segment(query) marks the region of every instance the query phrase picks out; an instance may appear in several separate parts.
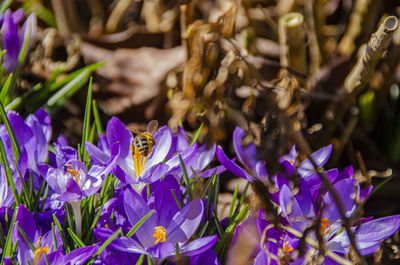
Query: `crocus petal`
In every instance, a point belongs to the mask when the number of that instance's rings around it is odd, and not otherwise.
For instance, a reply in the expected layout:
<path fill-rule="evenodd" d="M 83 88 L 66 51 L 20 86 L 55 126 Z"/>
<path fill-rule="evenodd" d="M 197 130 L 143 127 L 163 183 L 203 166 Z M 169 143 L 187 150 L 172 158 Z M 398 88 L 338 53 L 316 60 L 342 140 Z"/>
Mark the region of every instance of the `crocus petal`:
<path fill-rule="evenodd" d="M 268 257 L 268 256 L 265 251 L 260 251 L 256 257 L 254 263 L 254 265 L 267 265 L 265 264 L 272 265 L 277 265 L 279 264 L 277 260 L 273 259 L 272 257 Z"/>
<path fill-rule="evenodd" d="M 360 191 L 359 198 L 359 203 L 362 203 L 366 201 L 373 189 L 373 186 L 371 185 L 366 188 Z"/>
<path fill-rule="evenodd" d="M 136 225 L 138 221 L 151 211 L 149 207 L 148 207 L 146 203 L 141 197 L 141 196 L 131 189 L 129 187 L 124 193 L 124 206 L 127 217 L 132 226 Z M 153 213 L 138 229 L 135 234 L 144 247 L 148 247 L 154 245 L 155 239 L 153 236 L 154 229 L 157 225 L 156 220 L 157 222 L 157 213 Z"/>
<path fill-rule="evenodd" d="M 311 153 L 311 157 L 314 161 L 318 167 L 322 167 L 328 160 L 330 156 L 332 149 L 332 145 L 328 145 L 328 146 L 322 148 L 312 154 Z M 303 161 L 299 164 L 298 170 L 299 174 L 303 177 L 308 175 L 315 171 L 314 167 L 311 162 L 307 159 Z"/>
<path fill-rule="evenodd" d="M 149 184 L 159 179 L 165 175 L 168 171 L 169 168 L 168 165 L 161 163 L 159 163 L 146 170 L 143 174 L 143 175 L 138 178 L 138 181 L 142 183 Z"/>
<path fill-rule="evenodd" d="M 303 182 L 311 189 L 318 189 L 322 187 L 323 185 L 322 177 L 318 174 L 309 174 L 311 175 L 304 176 L 302 179 Z M 325 171 L 325 174 L 329 181 L 329 182 L 333 183 L 333 182 L 336 178 L 338 175 L 338 170 L 336 169 L 333 169 Z"/>
<path fill-rule="evenodd" d="M 47 254 L 48 264 L 65 264 L 64 258 L 63 254 L 61 250 L 60 250 Z M 38 265 L 47 265 L 46 259 L 44 258 L 45 257 L 41 258 L 37 264 Z"/>
<path fill-rule="evenodd" d="M 96 146 L 89 142 L 86 142 L 85 145 L 86 151 L 89 153 L 90 157 L 94 164 L 101 165 L 105 164 L 110 158 L 110 156 L 108 155 Z"/>
<path fill-rule="evenodd" d="M 75 249 L 68 253 L 64 258 L 65 262 L 68 263 L 68 262 L 71 264 L 80 265 L 85 264 L 85 262 L 91 258 L 93 254 L 97 251 L 98 247 L 98 246 L 94 245 L 96 246 L 88 246 L 80 248 Z"/>
<path fill-rule="evenodd" d="M 202 170 L 208 166 L 213 158 L 216 151 L 216 146 L 214 143 L 213 146 L 210 148 L 208 150 L 206 145 L 201 146 L 198 150 L 199 155 L 197 161 L 197 165 L 194 167 L 193 168 L 197 170 Z"/>
<path fill-rule="evenodd" d="M 44 134 L 47 142 L 49 142 L 51 138 L 52 134 L 51 118 L 49 114 L 44 110 L 41 108 L 40 108 L 36 111 L 35 115 L 40 123 Z"/>
<path fill-rule="evenodd" d="M 117 250 L 124 252 L 141 254 L 144 253 L 146 253 L 146 251 L 141 244 L 137 241 L 131 238 L 127 237 L 123 237 L 119 238 L 116 238 L 111 244 L 112 247 Z"/>
<path fill-rule="evenodd" d="M 127 130 L 126 125 L 121 122 L 118 118 L 114 117 L 112 117 L 108 123 L 107 125 L 106 132 L 108 142 L 110 146 L 115 143 L 119 143 L 120 147 L 120 154 L 121 158 L 124 158 L 128 156 L 131 156 L 130 147 L 131 142 L 133 141 L 133 137 L 131 133 Z"/>
<path fill-rule="evenodd" d="M 200 199 L 195 199 L 189 203 L 182 208 L 172 219 L 170 224 L 165 231 L 167 231 L 166 238 L 168 242 L 186 242 L 192 235 L 197 229 L 202 217 L 203 213 L 203 204 Z"/>
<path fill-rule="evenodd" d="M 355 234 L 355 238 L 359 249 L 363 255 L 372 254 L 376 249 L 370 247 L 374 247 L 377 243 L 378 245 L 383 240 L 389 237 L 399 230 L 400 226 L 400 215 L 391 216 L 377 219 L 376 219 L 366 223 L 359 225 Z"/>
<path fill-rule="evenodd" d="M 179 189 L 179 185 L 176 181 L 174 182 L 169 182 L 164 179 L 151 194 L 148 201 L 148 205 L 157 212 L 159 213 L 157 222 L 159 226 L 167 227 L 174 216 L 179 210 L 179 208 L 170 189 L 174 190 L 175 195 L 177 192 L 176 187 L 177 185 Z M 178 189 L 178 193 L 180 196 L 180 192 Z M 165 206 L 168 205 L 168 207 Z"/>
<path fill-rule="evenodd" d="M 245 133 L 240 127 L 236 127 L 233 134 L 233 140 L 232 138 L 234 148 L 237 155 L 242 164 L 248 167 L 253 170 L 255 170 L 255 168 L 257 160 L 256 161 L 257 150 L 254 144 L 251 143 L 244 147 L 242 143 L 242 140 L 245 135 Z"/>
<path fill-rule="evenodd" d="M 189 265 L 219 265 L 221 264 L 214 250 L 210 249 L 205 252 L 195 256 L 191 256 L 190 258 Z"/>
<path fill-rule="evenodd" d="M 243 169 L 236 164 L 235 164 L 233 160 L 231 160 L 226 156 L 224 152 L 220 146 L 218 146 L 216 152 L 217 157 L 220 162 L 226 169 L 232 173 L 237 176 L 248 180 L 252 182 L 254 179 L 252 176 Z"/>
<path fill-rule="evenodd" d="M 25 243 L 20 242 L 20 244 L 27 244 L 20 234 L 19 231 L 17 232 L 17 225 L 23 230 L 31 242 L 35 241 L 37 231 L 35 222 L 33 217 L 29 211 L 27 210 L 23 204 L 20 204 L 18 208 L 15 225 L 15 231 L 13 237 L 13 241 L 14 243 L 16 239 L 14 236 L 16 236 L 21 239 L 19 240 L 24 242 Z M 15 233 L 18 233 L 18 237 L 17 234 Z"/>
<path fill-rule="evenodd" d="M 359 192 L 359 187 L 358 183 L 355 179 L 351 179 L 347 178 L 349 179 L 344 179 L 334 184 L 333 187 L 338 195 L 346 213 L 346 216 L 349 217 L 355 208 L 355 199 Z M 327 192 L 323 199 L 323 204 L 327 206 L 324 210 L 323 216 L 327 218 L 331 223 L 341 218 L 341 216 L 335 201 L 331 193 Z"/>
<path fill-rule="evenodd" d="M 200 254 L 208 250 L 214 246 L 218 239 L 218 235 L 213 235 L 194 240 L 180 247 L 180 251 L 186 256 L 192 256 Z"/>
<path fill-rule="evenodd" d="M 176 153 L 179 153 L 189 148 L 189 144 L 187 140 L 186 134 L 184 130 L 181 126 L 178 126 L 178 133 L 173 135 L 172 134 L 172 138 L 171 147 L 167 156 L 166 159 L 167 160 L 171 159 Z"/>
<path fill-rule="evenodd" d="M 12 12 L 8 9 L 4 14 L 3 18 L 3 24 L 1 28 L 2 48 L 7 51 L 4 56 L 4 60 L 3 65 L 6 71 L 10 73 L 14 71 L 17 65 L 18 57 L 21 47 L 19 42 L 18 31 L 18 26 L 14 21 L 12 16 Z"/>
<path fill-rule="evenodd" d="M 28 17 L 23 25 L 19 34 L 19 44 L 21 49 L 25 38 L 29 38 L 28 43 L 28 49 L 32 47 L 33 42 L 33 38 L 36 32 L 37 22 L 36 16 L 35 13 L 31 13 Z"/>
<path fill-rule="evenodd" d="M 147 159 L 146 163 L 144 167 L 144 170 L 151 167 L 156 164 L 160 163 L 164 160 L 168 153 L 171 147 L 172 138 L 171 133 L 168 127 L 166 126 L 162 126 L 153 136 L 155 143 L 151 153 Z"/>
<path fill-rule="evenodd" d="M 174 256 L 176 252 L 176 246 L 173 244 L 169 242 L 161 242 L 153 246 L 147 248 L 146 251 L 147 252 L 149 253 L 151 257 L 159 259 L 163 259 L 172 256 Z"/>
<path fill-rule="evenodd" d="M 187 149 L 182 152 L 182 153 L 178 155 L 178 154 L 174 156 L 169 160 L 165 163 L 169 166 L 169 170 L 172 170 L 178 167 L 180 168 L 180 156 L 186 167 L 187 171 L 190 171 L 190 167 L 188 167 L 188 162 L 196 153 L 198 150 L 197 146 L 198 147 L 197 143 L 195 144 L 194 144 Z"/>

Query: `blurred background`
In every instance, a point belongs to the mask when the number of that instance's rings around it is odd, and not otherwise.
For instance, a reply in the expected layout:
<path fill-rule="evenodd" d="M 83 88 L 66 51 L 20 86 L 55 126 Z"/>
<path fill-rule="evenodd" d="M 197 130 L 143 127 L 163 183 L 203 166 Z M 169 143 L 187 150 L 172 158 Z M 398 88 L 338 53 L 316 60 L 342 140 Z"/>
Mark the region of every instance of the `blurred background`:
<path fill-rule="evenodd" d="M 45 84 L 50 79 L 61 80 L 69 74 L 93 63 L 106 62 L 93 72 L 93 97 L 96 101 L 104 127 L 110 116 L 117 116 L 125 123 L 142 130 L 150 120 L 158 120 L 160 125 L 168 124 L 175 131 L 180 125 L 190 134 L 203 124 L 199 141 L 203 143 L 217 142 L 233 155 L 231 139 L 234 128 L 239 125 L 248 133 L 247 142 L 253 141 L 258 147 L 261 159 L 266 160 L 270 175 L 277 171 L 277 158 L 287 152 L 300 140 L 314 151 L 331 143 L 334 149 L 327 168 L 354 165 L 358 180 L 362 185 L 387 183 L 372 196 L 365 208 L 366 215 L 383 216 L 400 213 L 400 67 L 400 30 L 393 31 L 386 47 L 379 47 L 379 55 L 361 66 L 356 63 L 365 50 L 365 45 L 382 22 L 390 16 L 400 17 L 400 1 L 340 0 L 282 0 L 278 1 L 186 0 L 67 0 L 26 0 L 22 1 L 9 1 L 13 11 L 21 7 L 27 13 L 34 12 L 39 19 L 33 43 L 17 83 L 17 95 L 24 95 L 38 83 Z M 62 133 L 75 145 L 80 142 L 87 89 L 83 86 L 53 112 L 54 137 Z M 15 107 L 17 111 L 27 114 L 37 107 L 28 101 Z M 227 192 L 232 192 L 231 177 L 226 173 L 222 189 Z M 351 74 L 356 68 L 364 73 L 355 80 Z M 391 19 L 386 26 L 390 29 L 395 27 Z M 350 81 L 358 84 L 352 91 Z"/>

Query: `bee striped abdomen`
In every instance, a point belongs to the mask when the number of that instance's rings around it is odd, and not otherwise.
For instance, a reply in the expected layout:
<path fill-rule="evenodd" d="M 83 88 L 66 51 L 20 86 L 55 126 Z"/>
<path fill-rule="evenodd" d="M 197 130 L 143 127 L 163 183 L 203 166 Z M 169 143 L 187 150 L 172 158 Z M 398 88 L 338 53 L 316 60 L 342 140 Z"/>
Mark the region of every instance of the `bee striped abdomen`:
<path fill-rule="evenodd" d="M 147 133 L 146 131 L 146 133 L 142 133 L 136 136 L 135 139 L 135 145 L 137 148 L 137 149 L 142 156 L 147 157 L 151 152 L 152 148 L 155 144 L 154 138 L 153 138 L 151 133 Z"/>

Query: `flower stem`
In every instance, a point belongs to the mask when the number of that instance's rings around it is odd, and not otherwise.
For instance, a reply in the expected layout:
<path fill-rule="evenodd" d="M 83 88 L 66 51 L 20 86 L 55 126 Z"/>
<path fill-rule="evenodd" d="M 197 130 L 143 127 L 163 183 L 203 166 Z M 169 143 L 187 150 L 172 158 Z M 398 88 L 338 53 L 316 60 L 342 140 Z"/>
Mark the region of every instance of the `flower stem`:
<path fill-rule="evenodd" d="M 71 201 L 70 203 L 73 209 L 74 215 L 75 217 L 76 233 L 79 238 L 81 238 L 82 233 L 81 220 L 81 213 L 80 204 L 80 200 L 76 201 Z"/>

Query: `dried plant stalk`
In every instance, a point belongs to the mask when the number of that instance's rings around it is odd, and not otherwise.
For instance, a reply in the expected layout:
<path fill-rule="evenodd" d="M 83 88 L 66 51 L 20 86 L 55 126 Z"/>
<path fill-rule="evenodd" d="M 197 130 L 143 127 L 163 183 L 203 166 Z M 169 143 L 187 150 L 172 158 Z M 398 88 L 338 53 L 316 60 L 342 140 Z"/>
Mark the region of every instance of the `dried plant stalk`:
<path fill-rule="evenodd" d="M 281 48 L 280 58 L 280 62 L 281 66 L 285 68 L 289 68 L 301 74 L 306 74 L 307 70 L 306 57 L 306 53 L 305 34 L 303 24 L 304 20 L 303 16 L 299 13 L 293 12 L 294 13 L 289 13 L 283 16 L 279 19 L 279 40 Z"/>
<path fill-rule="evenodd" d="M 383 53 L 387 48 L 392 38 L 394 32 L 398 26 L 398 19 L 394 16 L 388 16 L 380 26 L 378 30 L 372 35 L 367 45 L 360 48 L 359 55 L 358 59 L 356 64 L 350 73 L 346 78 L 344 85 L 345 89 L 348 94 L 358 94 L 362 89 L 369 81 L 372 75 L 376 65 L 380 59 Z"/>
<path fill-rule="evenodd" d="M 122 0 L 118 2 L 116 6 L 113 10 L 106 24 L 106 30 L 108 33 L 112 33 L 116 31 L 119 23 L 122 17 L 128 8 L 131 3 L 131 0 Z"/>
<path fill-rule="evenodd" d="M 349 25 L 345 33 L 338 46 L 338 50 L 341 54 L 346 55 L 351 55 L 356 48 L 355 41 L 362 31 L 362 27 L 365 16 L 367 14 L 368 8 L 372 0 L 357 0 L 353 11 L 350 17 Z"/>

